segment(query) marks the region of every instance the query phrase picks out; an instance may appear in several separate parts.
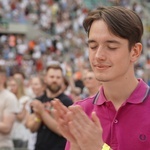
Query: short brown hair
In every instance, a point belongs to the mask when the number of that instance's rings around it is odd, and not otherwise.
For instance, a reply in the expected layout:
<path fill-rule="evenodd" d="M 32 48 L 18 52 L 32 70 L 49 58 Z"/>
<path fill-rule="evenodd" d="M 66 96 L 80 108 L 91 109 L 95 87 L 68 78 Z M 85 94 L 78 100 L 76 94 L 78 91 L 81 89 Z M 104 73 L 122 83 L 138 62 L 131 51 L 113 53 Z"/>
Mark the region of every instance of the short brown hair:
<path fill-rule="evenodd" d="M 107 24 L 108 28 L 111 32 L 112 33 L 117 36 L 128 40 L 129 42 L 129 48 L 131 48 L 135 43 L 140 42 L 141 42 L 141 38 L 143 33 L 143 25 L 141 20 L 139 16 L 134 12 L 133 11 L 123 7 L 119 6 L 111 6 L 109 7 L 98 7 L 98 8 L 94 10 L 89 12 L 83 23 L 84 28 L 88 35 L 89 36 L 90 29 L 93 22 L 93 21 L 98 20 L 102 20 Z"/>
<path fill-rule="evenodd" d="M 56 64 L 52 64 L 50 65 L 46 68 L 46 72 L 50 69 L 62 70 L 60 71 L 63 72 L 63 71 L 60 65 Z"/>

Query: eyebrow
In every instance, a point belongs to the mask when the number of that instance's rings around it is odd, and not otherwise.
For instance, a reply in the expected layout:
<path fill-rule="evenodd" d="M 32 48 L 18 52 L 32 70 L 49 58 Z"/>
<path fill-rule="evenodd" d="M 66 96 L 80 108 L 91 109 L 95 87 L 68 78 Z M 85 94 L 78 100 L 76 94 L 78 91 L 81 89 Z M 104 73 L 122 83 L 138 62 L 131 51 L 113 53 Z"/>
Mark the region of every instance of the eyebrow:
<path fill-rule="evenodd" d="M 103 43 L 111 43 L 120 44 L 120 42 L 115 40 L 108 40 Z M 88 40 L 87 44 L 88 42 L 88 44 L 92 43 L 96 43 L 96 41 L 94 40 Z"/>
<path fill-rule="evenodd" d="M 96 41 L 94 40 L 89 40 L 88 39 L 87 44 L 93 43 L 96 43 Z"/>
<path fill-rule="evenodd" d="M 107 43 L 111 43 L 120 44 L 120 42 L 115 40 L 109 40 L 105 42 Z"/>

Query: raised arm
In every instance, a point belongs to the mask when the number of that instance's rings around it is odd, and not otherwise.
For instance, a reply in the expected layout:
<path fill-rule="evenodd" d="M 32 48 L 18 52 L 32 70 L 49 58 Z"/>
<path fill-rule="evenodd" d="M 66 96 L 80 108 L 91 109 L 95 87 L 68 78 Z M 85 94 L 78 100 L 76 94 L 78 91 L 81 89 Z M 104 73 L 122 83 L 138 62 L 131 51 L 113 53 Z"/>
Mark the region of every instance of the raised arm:
<path fill-rule="evenodd" d="M 31 106 L 33 110 L 34 114 L 29 115 L 29 116 L 27 120 L 26 126 L 33 132 L 37 131 L 39 128 L 42 122 L 43 123 L 49 128 L 49 129 L 58 134 L 61 135 L 57 127 L 57 123 L 51 114 L 47 111 L 46 110 L 45 105 L 38 100 L 34 100 L 31 104 Z"/>
<path fill-rule="evenodd" d="M 35 115 L 37 114 L 31 113 L 33 114 L 28 114 L 27 118 L 26 119 L 25 126 L 29 129 L 30 129 L 31 132 L 36 132 L 39 128 L 41 124 L 41 119 L 37 116 Z"/>

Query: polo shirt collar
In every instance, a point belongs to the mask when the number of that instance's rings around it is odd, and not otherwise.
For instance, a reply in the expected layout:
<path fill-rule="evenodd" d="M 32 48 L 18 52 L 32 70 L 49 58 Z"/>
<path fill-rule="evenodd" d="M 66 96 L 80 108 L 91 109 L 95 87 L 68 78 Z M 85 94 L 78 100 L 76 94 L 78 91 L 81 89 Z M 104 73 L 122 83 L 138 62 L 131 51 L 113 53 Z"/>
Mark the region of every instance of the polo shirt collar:
<path fill-rule="evenodd" d="M 130 103 L 137 104 L 143 102 L 147 96 L 149 92 L 149 87 L 142 79 L 138 79 L 139 82 L 137 86 L 134 91 L 133 91 L 129 97 L 126 101 L 125 103 Z M 105 97 L 103 87 L 101 87 L 98 93 L 95 95 L 93 103 L 97 105 L 101 105 L 107 101 Z"/>

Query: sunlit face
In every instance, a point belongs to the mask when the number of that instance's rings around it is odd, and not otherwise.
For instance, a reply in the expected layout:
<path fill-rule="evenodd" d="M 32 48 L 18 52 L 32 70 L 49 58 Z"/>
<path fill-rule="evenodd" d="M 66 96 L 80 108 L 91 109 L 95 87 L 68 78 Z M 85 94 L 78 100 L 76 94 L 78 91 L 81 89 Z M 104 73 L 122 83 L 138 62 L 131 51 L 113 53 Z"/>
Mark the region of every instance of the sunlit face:
<path fill-rule="evenodd" d="M 83 78 L 83 82 L 85 87 L 89 89 L 100 86 L 100 82 L 95 78 L 94 72 L 90 71 L 87 71 Z"/>
<path fill-rule="evenodd" d="M 47 87 L 51 92 L 56 93 L 61 89 L 61 86 L 63 82 L 63 78 L 61 70 L 57 69 L 49 69 L 47 72 L 45 80 L 46 82 Z"/>
<path fill-rule="evenodd" d="M 38 77 L 34 77 L 33 79 L 32 77 L 31 83 L 31 87 L 33 91 L 36 96 L 40 96 L 43 92 L 44 90 L 44 86 Z"/>
<path fill-rule="evenodd" d="M 123 39 L 112 34 L 108 29 L 106 24 L 102 20 L 98 20 L 93 22 L 90 29 L 88 42 L 89 50 L 89 58 L 91 65 L 96 77 L 99 81 L 106 82 L 118 79 L 125 77 L 128 77 L 130 71 L 131 73 L 133 69 L 133 63 L 131 63 L 131 53 L 128 46 L 128 41 L 125 39 Z"/>
<path fill-rule="evenodd" d="M 20 73 L 16 73 L 15 75 L 14 73 L 14 78 L 23 82 L 24 82 L 24 78 L 23 77 Z"/>
<path fill-rule="evenodd" d="M 9 83 L 9 88 L 12 93 L 16 94 L 18 90 L 18 86 L 15 80 L 10 80 Z"/>

